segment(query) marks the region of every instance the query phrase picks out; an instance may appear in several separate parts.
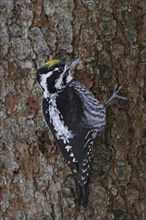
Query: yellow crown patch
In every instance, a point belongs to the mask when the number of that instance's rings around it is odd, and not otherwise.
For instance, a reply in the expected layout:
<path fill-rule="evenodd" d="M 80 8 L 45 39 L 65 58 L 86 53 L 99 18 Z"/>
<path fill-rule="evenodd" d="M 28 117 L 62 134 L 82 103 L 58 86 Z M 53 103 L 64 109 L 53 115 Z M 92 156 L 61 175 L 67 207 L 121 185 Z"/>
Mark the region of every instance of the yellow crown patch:
<path fill-rule="evenodd" d="M 44 64 L 46 65 L 50 65 L 50 66 L 55 64 L 61 61 L 59 60 L 56 59 L 48 61 Z"/>

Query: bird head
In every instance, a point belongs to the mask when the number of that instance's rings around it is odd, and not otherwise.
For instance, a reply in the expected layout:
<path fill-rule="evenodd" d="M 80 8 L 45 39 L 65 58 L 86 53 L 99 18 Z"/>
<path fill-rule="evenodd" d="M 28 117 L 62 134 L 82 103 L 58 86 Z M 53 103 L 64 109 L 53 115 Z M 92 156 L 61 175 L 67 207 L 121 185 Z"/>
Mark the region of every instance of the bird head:
<path fill-rule="evenodd" d="M 44 93 L 49 94 L 55 93 L 62 90 L 63 89 L 71 82 L 73 78 L 71 73 L 74 68 L 76 65 L 80 60 L 78 57 L 77 59 L 76 59 L 69 61 L 51 60 L 46 62 L 37 72 L 37 79 L 40 86 Z"/>

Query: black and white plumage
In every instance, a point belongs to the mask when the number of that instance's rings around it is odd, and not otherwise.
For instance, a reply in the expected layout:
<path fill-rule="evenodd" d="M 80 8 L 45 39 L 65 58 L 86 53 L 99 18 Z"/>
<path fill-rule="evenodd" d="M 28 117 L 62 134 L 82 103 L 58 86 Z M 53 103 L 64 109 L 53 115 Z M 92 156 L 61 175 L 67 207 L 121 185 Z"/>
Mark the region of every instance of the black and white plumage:
<path fill-rule="evenodd" d="M 72 172 L 76 185 L 77 198 L 79 203 L 83 203 L 84 206 L 86 206 L 88 197 L 88 180 L 90 164 L 92 156 L 93 147 L 93 143 L 95 138 L 97 134 L 101 132 L 105 126 L 106 122 L 106 104 L 112 101 L 112 99 L 116 97 L 121 98 L 117 94 L 121 88 L 116 88 L 112 96 L 109 101 L 105 104 L 98 101 L 90 91 L 84 86 L 78 82 L 74 80 L 70 72 L 79 61 L 79 59 L 72 60 L 74 61 L 61 62 L 57 60 L 48 61 L 45 65 L 38 70 L 37 74 L 37 78 L 41 88 L 43 92 L 43 112 L 46 122 L 51 130 L 57 143 L 60 148 L 65 159 Z"/>

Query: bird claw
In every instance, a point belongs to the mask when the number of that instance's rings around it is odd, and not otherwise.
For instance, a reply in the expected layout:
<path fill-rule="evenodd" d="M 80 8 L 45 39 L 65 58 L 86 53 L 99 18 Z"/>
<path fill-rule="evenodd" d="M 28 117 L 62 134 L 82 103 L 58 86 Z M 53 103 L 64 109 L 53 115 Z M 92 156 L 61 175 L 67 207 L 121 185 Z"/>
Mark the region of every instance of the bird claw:
<path fill-rule="evenodd" d="M 118 84 L 116 84 L 114 89 L 113 93 L 117 93 L 116 94 L 121 90 L 122 86 L 123 85 L 118 86 Z"/>
<path fill-rule="evenodd" d="M 107 102 L 106 101 L 106 106 L 107 106 L 114 100 L 112 99 L 118 98 L 119 99 L 126 100 L 128 99 L 124 97 L 119 95 L 118 94 L 122 87 L 122 85 L 118 86 L 117 83 L 114 89 L 113 93 Z"/>

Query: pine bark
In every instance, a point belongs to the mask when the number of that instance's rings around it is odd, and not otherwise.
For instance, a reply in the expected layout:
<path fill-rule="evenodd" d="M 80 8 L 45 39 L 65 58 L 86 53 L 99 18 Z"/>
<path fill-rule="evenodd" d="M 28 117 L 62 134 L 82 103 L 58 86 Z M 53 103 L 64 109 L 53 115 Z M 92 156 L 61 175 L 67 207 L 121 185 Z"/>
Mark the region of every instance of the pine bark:
<path fill-rule="evenodd" d="M 0 20 L 1 26 L 0 36 L 1 42 L 1 62 L 0 75 L 1 79 L 0 116 L 1 135 L 0 144 L 0 219 L 5 220 L 19 219 L 24 220 L 65 220 L 74 219 L 81 220 L 85 219 L 98 220 L 146 220 L 146 5 L 144 0 L 117 1 L 113 0 L 70 0 L 39 0 L 1 0 L 0 6 L 1 10 L 1 16 Z M 106 101 L 117 83 L 122 85 L 121 95 L 127 97 L 128 101 L 121 101 L 115 102 L 107 109 L 107 124 L 103 133 L 97 138 L 90 177 L 90 190 L 88 207 L 85 209 L 75 203 L 74 194 L 74 182 L 70 172 L 50 132 L 44 123 L 41 108 L 41 92 L 36 81 L 36 70 L 46 61 L 53 58 L 64 59 L 70 59 L 80 57 L 82 61 L 75 71 L 75 77 L 89 88 L 100 101 Z"/>

